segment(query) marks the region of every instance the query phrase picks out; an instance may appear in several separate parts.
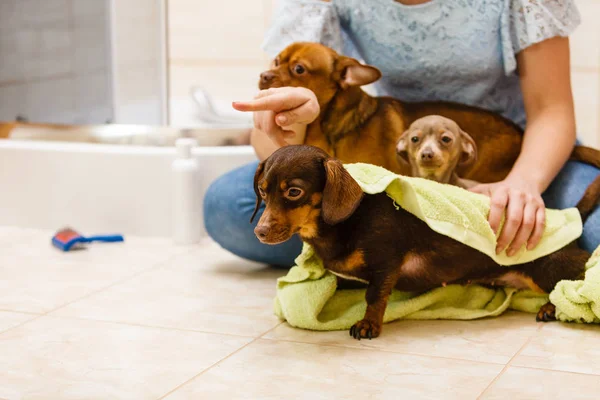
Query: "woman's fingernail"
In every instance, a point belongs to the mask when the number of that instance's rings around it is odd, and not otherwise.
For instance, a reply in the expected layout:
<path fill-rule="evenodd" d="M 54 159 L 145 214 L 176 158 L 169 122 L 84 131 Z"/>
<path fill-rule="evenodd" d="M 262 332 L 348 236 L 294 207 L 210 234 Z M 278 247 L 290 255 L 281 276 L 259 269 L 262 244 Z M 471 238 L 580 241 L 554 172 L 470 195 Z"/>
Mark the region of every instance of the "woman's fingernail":
<path fill-rule="evenodd" d="M 511 249 L 507 250 L 507 256 L 511 257 L 516 253 L 514 249 Z"/>
<path fill-rule="evenodd" d="M 278 123 L 281 124 L 286 124 L 287 122 L 287 117 L 285 116 L 278 116 L 277 119 Z"/>
<path fill-rule="evenodd" d="M 497 246 L 496 249 L 496 254 L 500 254 L 502 250 L 502 247 L 501 246 Z"/>

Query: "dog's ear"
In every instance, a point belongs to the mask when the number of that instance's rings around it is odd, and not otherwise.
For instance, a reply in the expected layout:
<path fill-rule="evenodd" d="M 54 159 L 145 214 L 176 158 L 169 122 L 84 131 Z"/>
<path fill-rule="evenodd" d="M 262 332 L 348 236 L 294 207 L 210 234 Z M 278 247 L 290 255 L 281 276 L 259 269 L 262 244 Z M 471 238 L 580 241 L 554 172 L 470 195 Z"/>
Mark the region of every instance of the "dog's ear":
<path fill-rule="evenodd" d="M 376 68 L 372 66 L 362 64 L 353 58 L 341 56 L 335 62 L 334 80 L 335 79 L 343 90 L 353 86 L 363 86 L 375 82 L 381 78 L 381 72 Z"/>
<path fill-rule="evenodd" d="M 256 203 L 255 208 L 250 220 L 250 223 L 252 223 L 258 211 L 262 201 L 262 198 L 259 191 L 258 187 L 258 183 L 263 174 L 265 161 L 264 161 L 260 163 L 259 164 L 256 170 L 254 178 L 254 189 L 256 196 Z"/>
<path fill-rule="evenodd" d="M 335 159 L 328 159 L 324 161 L 324 166 L 326 174 L 326 181 L 323 194 L 322 207 L 322 217 L 327 224 L 333 225 L 343 221 L 350 217 L 360 203 L 364 194 L 361 188 L 358 184 L 346 170 L 341 162 Z"/>
<path fill-rule="evenodd" d="M 477 160 L 477 147 L 475 142 L 472 137 L 461 129 L 460 131 L 461 139 L 461 155 L 459 163 L 459 166 L 464 167 L 471 165 Z"/>
<path fill-rule="evenodd" d="M 408 150 L 408 142 L 411 129 L 409 129 L 403 132 L 403 133 L 398 140 L 398 141 L 396 145 L 396 151 L 398 156 L 407 163 L 409 163 Z"/>

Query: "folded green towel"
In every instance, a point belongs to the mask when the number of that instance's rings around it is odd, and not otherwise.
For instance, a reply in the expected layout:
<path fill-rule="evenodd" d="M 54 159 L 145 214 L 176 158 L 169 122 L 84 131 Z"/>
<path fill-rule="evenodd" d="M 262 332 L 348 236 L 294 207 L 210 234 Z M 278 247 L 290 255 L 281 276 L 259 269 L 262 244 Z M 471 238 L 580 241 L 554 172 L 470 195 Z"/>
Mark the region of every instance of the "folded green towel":
<path fill-rule="evenodd" d="M 600 245 L 594 252 L 586 265 L 586 275 L 584 281 L 569 281 L 565 280 L 558 283 L 550 294 L 549 299 L 556 307 L 557 320 L 568 322 L 595 323 L 600 323 Z"/>
<path fill-rule="evenodd" d="M 578 238 L 582 231 L 581 217 L 576 209 L 560 210 L 547 210 L 546 230 L 540 243 L 532 252 L 523 248 L 513 257 L 495 254 L 496 238 L 487 221 L 490 204 L 486 196 L 472 193 L 460 188 L 423 179 L 400 176 L 382 168 L 367 164 L 357 163 L 344 166 L 367 194 L 386 192 L 395 206 L 404 208 L 427 223 L 433 230 L 458 240 L 488 255 L 502 265 L 513 265 L 528 262 L 557 250 Z M 366 307 L 364 290 L 337 290 L 337 278 L 325 270 L 321 261 L 309 245 L 305 244 L 302 252 L 286 276 L 279 278 L 274 306 L 275 314 L 295 327 L 316 330 L 332 330 L 347 329 L 363 317 Z M 548 301 L 548 295 L 506 288 L 491 289 L 477 285 L 448 285 L 420 295 L 394 291 L 390 297 L 383 322 L 399 319 L 474 319 L 499 315 L 509 308 L 521 311 L 534 313 Z M 600 322 L 600 268 L 591 268 L 600 264 L 600 250 L 587 263 L 588 270 L 585 281 L 561 281 L 550 295 L 550 299 L 557 307 L 557 317 L 564 321 Z"/>

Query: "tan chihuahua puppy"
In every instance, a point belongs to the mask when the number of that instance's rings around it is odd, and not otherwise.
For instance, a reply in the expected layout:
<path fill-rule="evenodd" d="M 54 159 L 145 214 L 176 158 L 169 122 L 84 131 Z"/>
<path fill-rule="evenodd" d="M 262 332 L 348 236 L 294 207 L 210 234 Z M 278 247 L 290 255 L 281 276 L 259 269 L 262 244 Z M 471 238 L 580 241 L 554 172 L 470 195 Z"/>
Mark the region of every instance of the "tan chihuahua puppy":
<path fill-rule="evenodd" d="M 460 178 L 456 172 L 458 167 L 464 168 L 474 163 L 477 159 L 477 147 L 474 140 L 452 120 L 438 115 L 431 115 L 415 120 L 401 136 L 397 143 L 396 150 L 399 157 L 411 166 L 411 176 L 423 178 L 453 185 L 468 189 L 478 184 L 474 181 Z"/>

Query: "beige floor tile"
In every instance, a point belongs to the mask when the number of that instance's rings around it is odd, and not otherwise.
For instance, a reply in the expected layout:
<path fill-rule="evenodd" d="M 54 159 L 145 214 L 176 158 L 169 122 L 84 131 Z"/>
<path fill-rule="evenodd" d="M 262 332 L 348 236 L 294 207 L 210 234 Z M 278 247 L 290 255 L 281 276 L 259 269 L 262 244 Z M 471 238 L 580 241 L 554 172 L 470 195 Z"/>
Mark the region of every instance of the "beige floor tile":
<path fill-rule="evenodd" d="M 332 399 L 355 398 L 390 399 L 395 398 L 418 399 L 475 399 L 501 370 L 503 366 L 455 360 L 449 360 L 347 348 L 263 340 L 259 340 L 204 373 L 169 396 L 168 400 L 201 398 L 208 392 L 214 398 L 241 399 L 279 399 L 283 398 L 306 399 Z"/>
<path fill-rule="evenodd" d="M 481 398 L 483 400 L 505 399 L 518 400 L 554 399 L 587 400 L 598 399 L 600 387 L 600 376 L 569 373 L 521 368 L 509 367 L 494 384 L 489 387 Z"/>
<path fill-rule="evenodd" d="M 171 390 L 247 343 L 248 339 L 229 336 L 148 328 L 83 320 L 43 317 L 4 333 L 0 337 L 0 398 L 18 399 L 155 399 Z"/>
<path fill-rule="evenodd" d="M 87 263 L 87 264 L 34 261 L 4 265 L 0 270 L 0 309 L 17 311 L 43 313 L 50 311 L 58 307 L 109 285 L 137 272 L 139 268 L 126 263 L 102 264 Z"/>
<path fill-rule="evenodd" d="M 0 252 L 0 309 L 8 310 L 40 313 L 49 311 L 66 303 L 93 292 L 165 261 L 176 254 L 190 250 L 173 246 L 168 241 L 151 239 L 125 238 L 126 242 L 105 244 L 97 243 L 90 245 L 88 249 L 64 253 L 50 245 L 51 231 L 14 230 L 15 236 L 21 238 L 13 241 L 7 228 L 0 232 L 0 241 L 12 241 L 11 246 L 5 251 Z"/>
<path fill-rule="evenodd" d="M 573 324 L 552 323 L 544 326 L 542 330 L 538 333 L 513 362 L 513 366 L 531 367 L 570 372 L 575 372 L 600 375 L 600 328 L 596 326 Z"/>
<path fill-rule="evenodd" d="M 596 398 L 600 385 L 600 376 L 600 328 L 571 324 L 536 324 L 532 315 L 512 312 L 497 318 L 474 321 L 402 321 L 386 325 L 382 336 L 375 340 L 354 341 L 344 332 L 312 332 L 280 325 L 272 310 L 276 279 L 286 273 L 238 259 L 210 242 L 191 247 L 174 247 L 169 240 L 130 238 L 123 244 L 91 245 L 87 251 L 62 254 L 48 244 L 53 232 L 0 227 L 0 334 L 0 399 L 113 399 L 155 399 L 170 392 L 169 398 L 216 398 L 279 399 L 284 397 L 318 399 L 361 397 L 384 398 L 475 399 L 485 390 L 483 399 Z M 257 336 L 275 327 L 266 337 L 248 345 L 250 338 L 218 334 Z M 528 343 L 503 374 L 494 381 L 507 361 Z M 71 302 L 66 306 L 40 318 L 35 315 Z"/>
<path fill-rule="evenodd" d="M 13 252 L 18 253 L 26 252 L 27 248 L 31 254 L 32 251 L 32 246 L 35 242 L 36 238 L 40 237 L 41 234 L 39 230 L 15 227 L 4 226 L 0 226 L 0 242 L 2 244 L 0 248 L 0 256 L 9 257 Z M 49 242 L 49 236 L 47 236 L 44 245 Z M 52 236 L 51 232 L 47 232 Z"/>
<path fill-rule="evenodd" d="M 267 334 L 266 338 L 321 344 L 375 349 L 386 351 L 425 355 L 506 364 L 536 331 L 538 327 L 532 315 L 514 312 L 495 318 L 472 321 L 399 321 L 385 325 L 382 335 L 378 339 L 356 341 L 350 337 L 346 331 L 328 332 L 315 332 L 293 328 L 287 324 L 283 324 Z"/>
<path fill-rule="evenodd" d="M 4 311 L 0 311 L 0 333 L 4 331 L 36 317 L 37 316 L 33 314 L 17 313 Z"/>
<path fill-rule="evenodd" d="M 50 230 L 40 230 L 13 228 L 5 228 L 0 231 L 0 240 L 5 240 L 13 242 L 10 252 L 0 252 L 0 266 L 12 263 L 30 263 L 37 264 L 41 261 L 45 264 L 54 262 L 84 265 L 88 263 L 106 264 L 117 263 L 127 264 L 137 267 L 147 267 L 164 261 L 175 255 L 190 251 L 189 247 L 173 245 L 171 240 L 160 238 L 144 238 L 124 235 L 125 241 L 120 243 L 103 243 L 97 242 L 88 245 L 86 249 L 75 251 L 63 252 L 51 245 L 51 239 L 55 232 Z M 18 241 L 10 239 L 13 235 L 20 237 Z"/>
<path fill-rule="evenodd" d="M 24 237 L 30 237 L 40 232 L 38 230 L 18 227 L 6 226 L 0 225 L 0 239 L 5 240 L 9 240 L 11 237 L 20 239 Z M 11 240 L 2 244 L 11 244 Z"/>
<path fill-rule="evenodd" d="M 75 303 L 57 311 L 57 315 L 70 316 L 102 320 L 119 321 L 165 327 L 252 336 L 257 336 L 277 325 L 279 321 L 273 313 L 273 299 L 275 295 L 276 278 L 284 274 L 284 272 L 239 259 L 214 246 L 208 246 L 194 252 L 173 258 L 167 266 L 144 273 L 128 281 Z"/>

